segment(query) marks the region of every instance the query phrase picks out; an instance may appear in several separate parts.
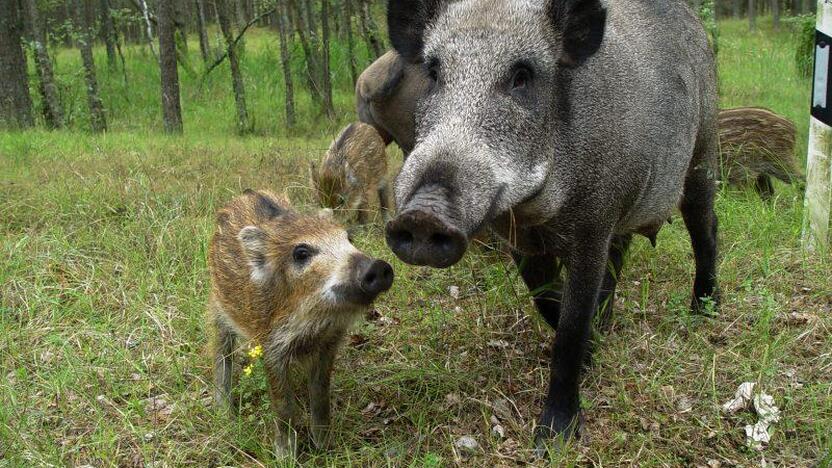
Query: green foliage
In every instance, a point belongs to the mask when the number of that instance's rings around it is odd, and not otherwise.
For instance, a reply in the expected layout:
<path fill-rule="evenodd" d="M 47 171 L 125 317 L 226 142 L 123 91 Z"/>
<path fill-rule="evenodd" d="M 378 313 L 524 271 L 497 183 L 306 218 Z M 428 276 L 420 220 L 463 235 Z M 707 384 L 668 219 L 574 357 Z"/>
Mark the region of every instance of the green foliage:
<path fill-rule="evenodd" d="M 717 55 L 719 50 L 718 36 L 719 36 L 718 26 L 716 18 L 716 8 L 715 0 L 702 0 L 699 11 L 699 16 L 707 33 L 708 33 L 709 42 L 715 55 Z"/>
<path fill-rule="evenodd" d="M 796 30 L 795 39 L 795 64 L 797 69 L 798 75 L 805 78 L 811 76 L 813 71 L 814 52 L 816 19 L 814 14 L 803 15 L 788 19 L 788 23 L 793 23 Z"/>
<path fill-rule="evenodd" d="M 337 117 L 333 122 L 321 117 L 319 108 L 306 90 L 305 61 L 300 45 L 290 47 L 298 124 L 290 133 L 285 126 L 283 80 L 280 64 L 279 43 L 275 31 L 252 27 L 246 34 L 247 41 L 241 63 L 250 120 L 256 123 L 253 134 L 284 136 L 333 129 L 355 118 L 353 90 L 347 58 L 347 45 L 334 39 L 331 45 L 331 70 L 333 82 L 333 96 Z M 101 98 L 106 108 L 110 129 L 116 131 L 154 131 L 162 129 L 159 65 L 146 44 L 132 44 L 124 47 L 127 81 L 123 79 L 121 64 L 116 68 L 107 68 L 105 52 L 102 46 L 94 49 Z M 177 53 L 185 58 L 186 67 L 180 66 L 180 83 L 184 131 L 228 135 L 236 133 L 236 116 L 228 60 L 203 77 L 198 39 L 190 38 L 187 53 L 183 54 L 182 41 L 178 41 Z M 55 72 L 69 129 L 86 129 L 89 122 L 80 56 L 76 49 L 60 49 L 51 53 L 55 56 Z M 368 65 L 372 58 L 364 43 L 360 41 L 356 44 L 357 65 L 360 69 Z M 38 93 L 32 93 L 35 100 L 39 99 Z M 32 68 L 30 75 L 34 80 L 35 74 Z"/>

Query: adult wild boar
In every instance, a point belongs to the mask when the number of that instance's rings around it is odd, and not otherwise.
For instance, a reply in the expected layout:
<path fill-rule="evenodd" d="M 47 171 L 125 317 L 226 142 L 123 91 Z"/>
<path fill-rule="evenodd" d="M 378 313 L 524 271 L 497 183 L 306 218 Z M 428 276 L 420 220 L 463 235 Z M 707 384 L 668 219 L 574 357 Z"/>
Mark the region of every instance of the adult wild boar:
<path fill-rule="evenodd" d="M 386 146 L 394 140 L 406 155 L 415 147 L 414 116 L 417 102 L 431 85 L 422 66 L 405 61 L 394 51 L 388 51 L 364 70 L 357 81 L 355 93 L 356 97 L 356 109 L 360 121 L 372 125 L 383 138 Z"/>
<path fill-rule="evenodd" d="M 398 211 L 386 228 L 386 242 L 399 258 L 410 264 L 448 267 L 461 259 L 473 234 L 489 225 L 514 247 L 516 262 L 542 316 L 557 332 L 553 345 L 548 392 L 535 434 L 538 448 L 553 435 L 574 436 L 580 427 L 579 374 L 597 304 L 609 304 L 632 233 L 654 236 L 678 205 L 691 238 L 696 264 L 691 308 L 699 310 L 716 297 L 717 220 L 713 208 L 717 156 L 715 72 L 712 53 L 700 21 L 681 0 L 463 0 L 449 4 L 441 0 L 388 0 L 388 29 L 393 47 L 410 63 L 423 63 L 432 85 L 418 105 L 416 117 L 417 141 L 394 185 Z M 561 291 L 558 285 L 561 264 L 567 268 Z"/>

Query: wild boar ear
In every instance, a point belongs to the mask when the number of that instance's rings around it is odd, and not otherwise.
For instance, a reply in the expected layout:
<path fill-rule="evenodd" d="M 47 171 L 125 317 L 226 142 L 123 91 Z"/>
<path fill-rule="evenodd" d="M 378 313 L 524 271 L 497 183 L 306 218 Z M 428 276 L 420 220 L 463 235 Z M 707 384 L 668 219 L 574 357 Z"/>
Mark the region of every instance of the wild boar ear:
<path fill-rule="evenodd" d="M 271 219 L 281 215 L 285 212 L 285 209 L 277 204 L 273 199 L 259 192 L 249 189 L 245 189 L 244 194 L 256 197 L 255 204 L 255 212 L 261 219 Z"/>
<path fill-rule="evenodd" d="M 247 226 L 241 229 L 237 237 L 244 251 L 248 263 L 251 269 L 250 276 L 253 282 L 257 283 L 261 283 L 267 278 L 270 268 L 266 259 L 267 245 L 267 234 L 261 229 L 255 226 Z"/>
<path fill-rule="evenodd" d="M 437 17 L 444 0 L 387 0 L 387 18 L 389 38 L 395 50 L 406 60 L 412 63 L 416 63 L 422 60 L 422 53 L 424 45 L 424 32 L 428 25 Z"/>
<path fill-rule="evenodd" d="M 562 54 L 560 60 L 562 64 L 571 67 L 579 66 L 599 49 L 603 40 L 607 10 L 602 0 L 549 0 L 548 15 L 556 31 L 560 32 L 562 43 Z"/>

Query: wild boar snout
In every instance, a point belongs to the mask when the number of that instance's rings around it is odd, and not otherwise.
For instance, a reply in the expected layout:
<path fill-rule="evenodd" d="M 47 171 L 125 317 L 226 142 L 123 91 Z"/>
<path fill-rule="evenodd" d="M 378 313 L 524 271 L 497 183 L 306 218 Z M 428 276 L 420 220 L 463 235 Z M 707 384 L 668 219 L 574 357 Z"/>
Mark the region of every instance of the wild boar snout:
<path fill-rule="evenodd" d="M 402 260 L 409 264 L 430 266 L 438 268 L 448 267 L 458 262 L 467 250 L 467 238 L 463 231 L 452 221 L 450 202 L 443 194 L 444 190 L 436 186 L 427 186 L 420 189 L 399 214 L 386 225 L 386 242 L 393 252 Z"/>

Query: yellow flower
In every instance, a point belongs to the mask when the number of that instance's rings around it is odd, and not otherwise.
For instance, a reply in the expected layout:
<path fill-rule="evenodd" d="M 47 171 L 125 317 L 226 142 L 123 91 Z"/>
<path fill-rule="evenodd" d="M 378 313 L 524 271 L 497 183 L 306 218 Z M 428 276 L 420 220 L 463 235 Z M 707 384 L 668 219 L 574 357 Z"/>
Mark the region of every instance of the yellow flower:
<path fill-rule="evenodd" d="M 256 359 L 263 355 L 263 351 L 262 346 L 258 344 L 252 348 L 248 351 L 248 356 L 253 359 Z"/>
<path fill-rule="evenodd" d="M 249 365 L 244 368 L 243 367 L 243 372 L 246 377 L 250 376 L 253 370 L 253 366 L 251 365 Z"/>

